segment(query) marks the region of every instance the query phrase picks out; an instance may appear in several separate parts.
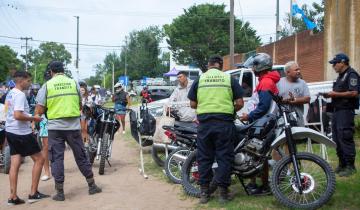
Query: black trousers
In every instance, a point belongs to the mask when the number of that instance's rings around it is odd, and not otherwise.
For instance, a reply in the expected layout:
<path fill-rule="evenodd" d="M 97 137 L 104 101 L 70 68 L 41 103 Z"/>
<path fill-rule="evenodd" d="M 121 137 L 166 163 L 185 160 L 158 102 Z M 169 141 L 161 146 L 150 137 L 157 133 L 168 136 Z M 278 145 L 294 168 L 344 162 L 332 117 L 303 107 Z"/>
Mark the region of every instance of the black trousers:
<path fill-rule="evenodd" d="M 333 139 L 337 146 L 336 151 L 341 165 L 345 166 L 348 165 L 353 166 L 354 164 L 356 154 L 354 138 L 353 139 L 354 131 L 354 114 L 355 116 L 354 110 L 337 110 L 333 113 L 332 124 L 332 129 Z"/>
<path fill-rule="evenodd" d="M 77 165 L 79 169 L 85 178 L 92 178 L 93 176 L 92 168 L 90 163 L 86 156 L 85 150 L 80 130 L 49 130 L 48 133 L 49 149 L 48 147 L 49 153 L 49 158 L 51 165 L 51 171 L 56 183 L 64 183 L 64 160 L 65 140 L 71 148 Z"/>
<path fill-rule="evenodd" d="M 234 158 L 234 145 L 233 143 L 235 131 L 235 126 L 233 122 L 220 122 L 200 122 L 198 127 L 197 146 L 197 156 L 199 175 L 200 173 L 199 181 L 200 185 L 206 185 L 210 183 L 213 178 L 212 166 L 215 160 L 215 158 L 218 165 L 215 175 L 214 180 L 218 186 L 224 187 L 228 187 L 230 184 L 232 165 Z"/>

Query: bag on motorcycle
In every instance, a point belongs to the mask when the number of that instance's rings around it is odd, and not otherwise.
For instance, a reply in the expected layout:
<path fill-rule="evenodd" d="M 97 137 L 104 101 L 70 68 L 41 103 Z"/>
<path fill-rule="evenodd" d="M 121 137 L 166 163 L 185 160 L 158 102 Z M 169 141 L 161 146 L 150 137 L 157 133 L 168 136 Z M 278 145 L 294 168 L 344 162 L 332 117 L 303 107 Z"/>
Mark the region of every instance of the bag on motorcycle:
<path fill-rule="evenodd" d="M 140 109 L 140 117 L 142 120 L 139 127 L 139 131 L 141 135 L 152 136 L 154 135 L 156 127 L 156 121 L 154 117 L 149 113 L 147 106 L 141 106 Z"/>
<path fill-rule="evenodd" d="M 163 128 L 164 125 L 169 126 L 174 126 L 175 120 L 175 118 L 170 117 L 170 110 L 168 113 L 164 111 L 163 115 L 159 118 L 156 121 L 156 128 L 157 128 L 155 133 L 153 139 L 154 142 L 167 144 L 171 143 L 171 139 L 169 138 L 165 135 L 165 131 Z M 166 110 L 166 108 L 163 109 Z"/>

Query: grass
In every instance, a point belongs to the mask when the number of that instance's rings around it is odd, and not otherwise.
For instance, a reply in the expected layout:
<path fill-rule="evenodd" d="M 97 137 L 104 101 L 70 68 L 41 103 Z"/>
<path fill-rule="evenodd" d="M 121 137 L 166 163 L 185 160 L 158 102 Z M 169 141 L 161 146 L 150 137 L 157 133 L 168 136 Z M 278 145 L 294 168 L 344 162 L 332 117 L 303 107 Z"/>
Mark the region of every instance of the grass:
<path fill-rule="evenodd" d="M 223 206 L 219 205 L 216 196 L 206 205 L 195 204 L 194 209 L 222 209 L 259 210 L 257 209 L 276 210 L 287 209 L 276 200 L 274 196 L 263 196 L 261 197 L 247 196 L 240 183 L 238 180 L 233 178 L 233 183 L 229 189 L 235 194 L 235 199 Z M 321 208 L 319 209 L 328 210 L 337 210 L 341 209 L 352 210 L 360 209 L 360 155 L 358 154 L 356 158 L 356 167 L 358 171 L 356 174 L 348 178 L 344 178 L 336 176 L 336 190 L 330 201 Z M 165 175 L 162 168 L 156 165 L 156 164 L 152 159 L 150 150 L 146 150 L 144 155 L 145 167 L 145 172 L 149 175 L 164 182 L 164 183 L 173 185 L 175 188 L 179 190 L 179 199 L 183 200 L 190 199 L 197 201 L 198 199 L 187 196 L 183 191 L 181 185 L 172 184 Z M 337 166 L 337 158 L 335 149 L 327 147 L 330 165 L 334 168 Z M 132 138 L 130 132 L 126 132 L 125 139 L 129 141 L 128 146 L 133 147 L 138 147 L 137 143 Z M 357 151 L 359 151 L 360 145 L 360 132 L 357 132 L 355 142 Z M 313 145 L 314 154 L 320 154 L 320 145 Z M 360 118 L 356 118 L 357 131 L 358 131 L 360 124 Z M 298 150 L 304 150 L 305 146 L 301 145 Z"/>

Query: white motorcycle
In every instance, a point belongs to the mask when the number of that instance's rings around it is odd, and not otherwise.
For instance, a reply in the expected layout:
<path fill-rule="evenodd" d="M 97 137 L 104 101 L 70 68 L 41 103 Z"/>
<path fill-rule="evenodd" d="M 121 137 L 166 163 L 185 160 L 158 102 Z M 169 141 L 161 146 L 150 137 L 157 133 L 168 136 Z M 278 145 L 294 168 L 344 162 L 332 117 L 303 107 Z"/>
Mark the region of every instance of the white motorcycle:
<path fill-rule="evenodd" d="M 5 139 L 5 124 L 4 105 L 2 104 L 0 104 L 0 167 L 2 172 L 6 174 L 8 174 L 10 169 L 10 149 L 8 145 L 6 144 Z"/>

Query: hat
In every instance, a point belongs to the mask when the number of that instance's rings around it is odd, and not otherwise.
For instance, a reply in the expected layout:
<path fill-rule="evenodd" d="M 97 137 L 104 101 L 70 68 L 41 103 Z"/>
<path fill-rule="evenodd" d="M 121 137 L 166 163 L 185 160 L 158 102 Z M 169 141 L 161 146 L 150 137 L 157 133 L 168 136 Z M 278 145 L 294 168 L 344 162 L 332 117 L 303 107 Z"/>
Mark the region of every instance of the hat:
<path fill-rule="evenodd" d="M 50 70 L 54 72 L 64 72 L 64 66 L 62 62 L 58 61 L 52 61 L 49 65 Z"/>
<path fill-rule="evenodd" d="M 331 64 L 335 64 L 341 62 L 349 62 L 349 59 L 347 55 L 343 53 L 339 53 L 338 55 L 337 53 L 333 59 L 328 62 Z"/>

